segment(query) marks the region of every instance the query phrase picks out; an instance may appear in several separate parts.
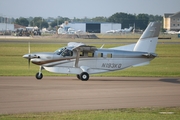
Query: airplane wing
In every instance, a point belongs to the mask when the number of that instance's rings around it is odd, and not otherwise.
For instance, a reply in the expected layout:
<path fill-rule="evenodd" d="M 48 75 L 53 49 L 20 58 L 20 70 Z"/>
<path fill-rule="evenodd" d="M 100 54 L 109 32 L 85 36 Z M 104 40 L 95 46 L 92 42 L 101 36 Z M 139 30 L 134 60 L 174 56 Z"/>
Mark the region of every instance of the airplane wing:
<path fill-rule="evenodd" d="M 74 65 L 74 67 L 78 67 L 78 64 L 81 50 L 82 51 L 88 51 L 92 52 L 98 49 L 94 46 L 85 45 L 84 43 L 70 42 L 69 41 L 67 48 L 67 49 L 72 50 L 76 50 L 77 51 L 76 58 Z"/>
<path fill-rule="evenodd" d="M 86 51 L 94 51 L 98 49 L 94 46 L 85 45 L 84 43 L 70 42 L 68 44 L 68 49 L 73 50 Z"/>

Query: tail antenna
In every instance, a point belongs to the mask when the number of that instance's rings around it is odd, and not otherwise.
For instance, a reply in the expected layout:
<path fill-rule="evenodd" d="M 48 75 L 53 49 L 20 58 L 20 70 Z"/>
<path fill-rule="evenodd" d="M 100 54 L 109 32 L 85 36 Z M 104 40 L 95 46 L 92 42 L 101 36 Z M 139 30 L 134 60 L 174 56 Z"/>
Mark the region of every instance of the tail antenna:
<path fill-rule="evenodd" d="M 101 50 L 104 46 L 104 43 L 100 48 Z"/>

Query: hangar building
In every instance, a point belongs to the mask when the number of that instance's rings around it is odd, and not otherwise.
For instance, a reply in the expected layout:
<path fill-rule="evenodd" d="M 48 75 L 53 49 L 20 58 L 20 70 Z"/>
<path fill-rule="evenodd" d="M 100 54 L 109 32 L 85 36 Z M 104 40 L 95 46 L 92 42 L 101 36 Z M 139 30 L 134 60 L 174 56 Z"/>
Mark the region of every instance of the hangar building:
<path fill-rule="evenodd" d="M 121 29 L 121 24 L 117 23 L 95 23 L 91 22 L 93 23 L 89 22 L 91 23 L 69 23 L 64 26 L 65 28 L 66 29 L 71 28 L 77 31 L 81 31 L 91 33 L 106 33 L 106 31 L 112 30 L 116 30 Z"/>
<path fill-rule="evenodd" d="M 14 29 L 14 24 L 4 23 L 0 23 L 0 31 L 7 31 L 8 30 L 13 31 Z"/>

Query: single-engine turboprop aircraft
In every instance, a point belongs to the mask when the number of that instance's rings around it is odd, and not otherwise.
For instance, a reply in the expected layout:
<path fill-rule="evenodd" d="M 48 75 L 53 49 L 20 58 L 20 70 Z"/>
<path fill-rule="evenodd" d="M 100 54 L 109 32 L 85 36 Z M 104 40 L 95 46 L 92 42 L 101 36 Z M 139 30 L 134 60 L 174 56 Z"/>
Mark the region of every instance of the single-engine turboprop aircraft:
<path fill-rule="evenodd" d="M 35 75 L 37 79 L 42 79 L 43 77 L 42 70 L 44 69 L 50 72 L 59 73 L 72 74 L 76 74 L 78 79 L 82 80 L 83 81 L 87 81 L 89 78 L 89 74 L 101 73 L 106 72 L 120 70 L 130 67 L 140 66 L 144 65 L 149 64 L 151 60 L 155 58 L 157 55 L 155 52 L 156 47 L 158 39 L 160 28 L 160 23 L 156 22 L 151 22 L 141 36 L 136 44 L 132 44 L 128 45 L 105 49 L 101 47 L 101 48 L 98 49 L 94 46 L 86 45 L 82 43 L 71 42 L 65 47 L 59 49 L 54 52 L 33 53 L 25 54 L 23 57 L 29 60 L 28 61 L 40 66 L 39 72 Z"/>

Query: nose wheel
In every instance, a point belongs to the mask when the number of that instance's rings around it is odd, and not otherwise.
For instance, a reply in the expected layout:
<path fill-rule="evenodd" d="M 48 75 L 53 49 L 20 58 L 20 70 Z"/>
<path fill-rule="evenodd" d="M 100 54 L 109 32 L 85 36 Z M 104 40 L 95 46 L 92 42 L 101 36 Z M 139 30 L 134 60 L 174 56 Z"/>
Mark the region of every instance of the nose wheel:
<path fill-rule="evenodd" d="M 38 73 L 36 73 L 36 77 L 35 75 L 36 79 L 41 80 L 43 77 L 42 71 L 43 67 L 41 65 Z"/>
<path fill-rule="evenodd" d="M 36 79 L 41 80 L 43 78 L 43 74 L 38 72 L 36 75 Z"/>

